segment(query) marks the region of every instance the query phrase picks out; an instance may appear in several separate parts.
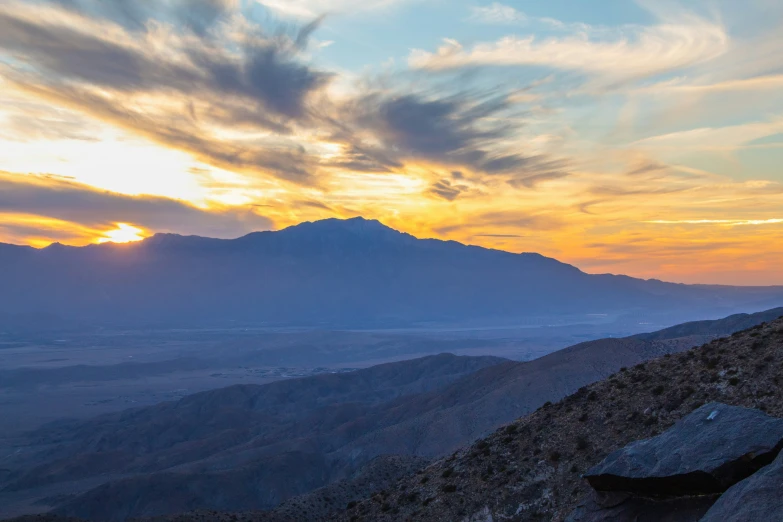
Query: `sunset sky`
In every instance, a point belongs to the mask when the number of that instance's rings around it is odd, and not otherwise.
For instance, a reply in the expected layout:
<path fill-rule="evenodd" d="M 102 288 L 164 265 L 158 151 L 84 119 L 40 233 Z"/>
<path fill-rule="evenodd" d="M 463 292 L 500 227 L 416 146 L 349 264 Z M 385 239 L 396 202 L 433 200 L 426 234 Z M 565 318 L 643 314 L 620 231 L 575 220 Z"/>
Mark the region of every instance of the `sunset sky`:
<path fill-rule="evenodd" d="M 737 284 L 783 284 L 783 3 L 779 0 L 523 0 L 496 2 L 465 0 L 3 0 L 0 4 L 0 242 L 44 246 L 54 241 L 75 245 L 138 238 L 162 231 L 229 238 L 323 218 L 365 216 L 420 237 L 436 237 L 518 252 L 539 252 L 592 272 L 609 272 L 674 281 Z"/>

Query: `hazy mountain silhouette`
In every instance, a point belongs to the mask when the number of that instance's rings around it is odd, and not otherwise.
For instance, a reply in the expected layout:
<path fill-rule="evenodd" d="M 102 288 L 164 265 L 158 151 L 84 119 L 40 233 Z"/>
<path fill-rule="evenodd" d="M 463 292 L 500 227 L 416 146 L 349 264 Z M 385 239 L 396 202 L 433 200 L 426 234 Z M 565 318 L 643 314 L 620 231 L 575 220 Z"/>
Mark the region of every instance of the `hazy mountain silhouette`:
<path fill-rule="evenodd" d="M 232 241 L 161 233 L 136 244 L 110 244 L 70 247 L 56 243 L 42 250 L 0 244 L 0 288 L 15 299 L 1 301 L 0 314 L 8 323 L 17 314 L 45 314 L 65 320 L 121 325 L 158 324 L 202 325 L 206 324 L 389 325 L 429 321 L 452 322 L 471 320 L 515 321 L 522 317 L 596 313 L 671 313 L 698 310 L 702 317 L 723 315 L 745 309 L 765 309 L 783 301 L 783 288 L 747 288 L 681 285 L 609 275 L 588 275 L 574 267 L 537 254 L 517 254 L 431 239 L 421 240 L 373 221 L 356 218 L 347 220 L 330 219 L 297 225 L 277 232 L 256 232 Z"/>

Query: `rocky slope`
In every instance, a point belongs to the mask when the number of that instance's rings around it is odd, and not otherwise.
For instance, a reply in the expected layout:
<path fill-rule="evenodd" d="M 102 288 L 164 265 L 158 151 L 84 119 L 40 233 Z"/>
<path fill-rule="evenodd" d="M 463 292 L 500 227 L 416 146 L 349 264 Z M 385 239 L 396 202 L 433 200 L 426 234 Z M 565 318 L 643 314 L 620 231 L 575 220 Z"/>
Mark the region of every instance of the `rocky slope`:
<path fill-rule="evenodd" d="M 432 464 L 424 470 L 342 512 L 332 515 L 331 519 L 344 521 L 421 520 L 433 521 L 538 520 L 563 520 L 591 490 L 581 475 L 609 454 L 633 441 L 657 435 L 700 406 L 711 401 L 758 409 L 779 417 L 783 415 L 783 320 L 780 319 L 682 353 L 664 357 L 622 370 L 606 380 L 587 386 L 556 404 L 549 404 L 468 447 Z"/>

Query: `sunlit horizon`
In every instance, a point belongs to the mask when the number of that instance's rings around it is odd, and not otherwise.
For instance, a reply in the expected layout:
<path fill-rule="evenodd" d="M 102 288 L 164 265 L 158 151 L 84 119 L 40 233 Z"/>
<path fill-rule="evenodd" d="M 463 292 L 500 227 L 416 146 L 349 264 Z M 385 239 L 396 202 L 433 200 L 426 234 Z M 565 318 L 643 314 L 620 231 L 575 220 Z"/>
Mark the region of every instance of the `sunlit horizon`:
<path fill-rule="evenodd" d="M 97 238 L 96 243 L 98 244 L 111 243 L 127 243 L 140 241 L 146 238 L 142 229 L 126 223 L 115 223 L 116 228 L 105 232 L 103 237 Z"/>

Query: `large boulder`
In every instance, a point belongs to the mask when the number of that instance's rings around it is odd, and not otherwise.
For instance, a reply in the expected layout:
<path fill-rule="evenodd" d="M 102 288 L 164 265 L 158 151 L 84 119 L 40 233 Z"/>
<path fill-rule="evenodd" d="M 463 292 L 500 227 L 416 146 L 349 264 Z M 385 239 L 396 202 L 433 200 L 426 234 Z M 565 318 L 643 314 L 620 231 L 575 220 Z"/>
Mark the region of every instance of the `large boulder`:
<path fill-rule="evenodd" d="M 783 455 L 779 455 L 773 463 L 733 486 L 726 491 L 705 515 L 701 522 L 735 522 L 758 521 L 778 521 L 783 520 Z"/>
<path fill-rule="evenodd" d="M 696 410 L 665 432 L 655 437 L 635 442 L 611 454 L 599 464 L 588 471 L 585 477 L 596 491 L 623 491 L 646 495 L 680 496 L 719 493 L 772 462 L 783 446 L 783 420 L 771 417 L 760 411 L 710 402 Z"/>
<path fill-rule="evenodd" d="M 565 522 L 698 522 L 715 501 L 717 495 L 704 495 L 684 497 L 656 498 L 648 498 L 636 496 L 629 493 L 613 492 L 606 493 L 594 491 L 583 499 L 574 511 L 567 517 Z"/>

